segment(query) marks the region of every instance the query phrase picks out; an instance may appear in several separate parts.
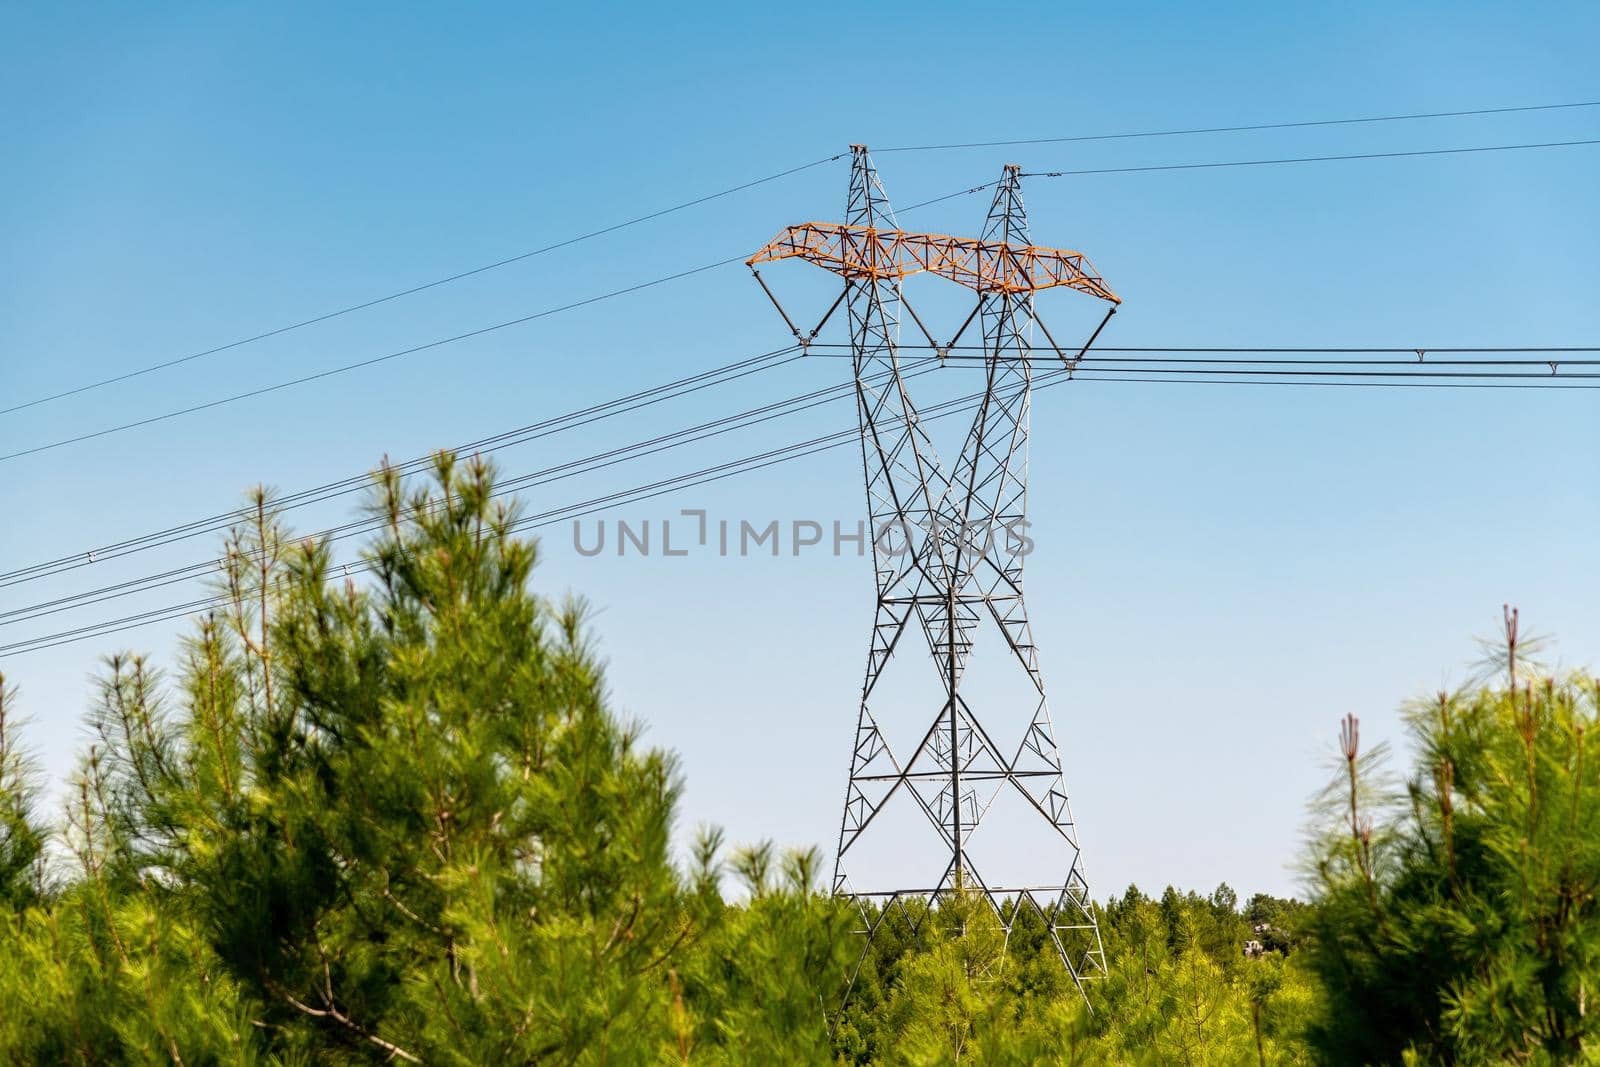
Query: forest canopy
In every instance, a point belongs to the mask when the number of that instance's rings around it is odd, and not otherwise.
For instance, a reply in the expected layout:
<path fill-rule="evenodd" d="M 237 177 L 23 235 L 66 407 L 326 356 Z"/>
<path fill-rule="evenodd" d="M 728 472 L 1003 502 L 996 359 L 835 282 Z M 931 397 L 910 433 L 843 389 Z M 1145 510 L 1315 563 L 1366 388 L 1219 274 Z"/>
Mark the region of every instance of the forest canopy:
<path fill-rule="evenodd" d="M 420 488 L 380 470 L 368 505 L 381 526 L 364 551 L 373 577 L 359 585 L 334 568 L 328 542 L 295 540 L 260 490 L 223 547 L 220 607 L 194 623 L 168 673 L 132 652 L 106 659 L 63 810 L 54 813 L 27 749 L 19 688 L 0 677 L 0 1060 L 12 1063 L 937 1063 L 1198 1064 L 1597 1062 L 1600 1046 L 1590 1000 L 1600 979 L 1600 755 L 1593 751 L 1600 684 L 1591 673 L 1542 670 L 1511 613 L 1483 677 L 1407 705 L 1408 758 L 1362 743 L 1358 719 L 1342 724 L 1337 772 L 1316 799 L 1304 851 L 1305 900 L 1132 888 L 1096 905 L 1109 973 L 1080 996 L 1040 924 L 1016 922 L 1008 938 L 988 901 L 967 892 L 889 918 L 863 954 L 862 913 L 819 889 L 820 853 L 762 842 L 731 848 L 710 828 L 674 854 L 678 764 L 610 708 L 584 605 L 536 591 L 537 546 L 512 532 L 516 514 L 485 462 L 440 455 Z"/>

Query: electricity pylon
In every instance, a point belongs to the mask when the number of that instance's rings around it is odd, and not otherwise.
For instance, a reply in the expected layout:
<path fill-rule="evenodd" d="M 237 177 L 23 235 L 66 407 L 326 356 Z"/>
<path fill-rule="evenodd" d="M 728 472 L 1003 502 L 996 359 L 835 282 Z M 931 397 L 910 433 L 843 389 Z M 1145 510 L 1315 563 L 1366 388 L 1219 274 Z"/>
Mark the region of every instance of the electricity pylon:
<path fill-rule="evenodd" d="M 1080 253 L 1030 245 L 1018 167 L 1008 165 L 996 187 L 981 239 L 904 232 L 898 227 L 865 146 L 855 146 L 846 222 L 789 226 L 748 262 L 801 345 L 808 345 L 842 303 L 849 324 L 876 582 L 876 607 L 837 851 L 833 892 L 858 900 L 869 939 L 893 908 L 910 921 L 903 902 L 912 897 L 936 902 L 954 892 L 978 892 L 990 900 L 1007 934 L 1026 912 L 1037 912 L 1075 983 L 1104 974 L 1105 963 L 1023 594 L 1028 438 L 1035 325 L 1068 368 L 1087 352 L 1063 353 L 1038 318 L 1033 297 L 1038 290 L 1064 285 L 1112 304 L 1089 340 L 1091 344 L 1120 302 Z M 902 307 L 943 358 L 976 319 L 981 326 L 985 390 L 954 467 L 943 467 L 911 396 L 898 350 Z M 854 886 L 846 870 L 869 828 L 896 798 L 922 810 L 949 854 L 941 876 L 932 884 L 873 889 Z M 1066 867 L 1011 885 L 988 883 L 968 852 L 968 842 L 1003 789 L 1021 794 L 1023 815 L 1065 846 Z M 921 632 L 943 689 L 943 703 L 908 754 L 896 755 L 871 708 L 880 677 L 908 631 Z M 990 618 L 1009 647 L 1011 668 L 1025 673 L 1029 717 L 1020 737 L 996 737 L 963 695 L 963 678 L 982 619 Z M 758 264 L 799 257 L 843 277 L 843 290 L 811 333 L 801 334 L 756 269 Z M 904 296 L 903 279 L 921 272 L 939 276 L 976 291 L 977 303 L 950 342 L 938 346 Z"/>

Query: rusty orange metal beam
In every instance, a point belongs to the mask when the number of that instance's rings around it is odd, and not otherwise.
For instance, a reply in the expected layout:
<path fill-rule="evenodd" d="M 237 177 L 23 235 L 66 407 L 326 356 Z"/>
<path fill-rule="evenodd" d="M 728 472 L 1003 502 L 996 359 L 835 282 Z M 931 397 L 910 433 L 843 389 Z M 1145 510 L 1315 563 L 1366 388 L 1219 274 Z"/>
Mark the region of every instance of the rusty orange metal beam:
<path fill-rule="evenodd" d="M 748 266 L 799 257 L 849 279 L 897 279 L 920 273 L 932 273 L 982 293 L 995 292 L 1022 293 L 1063 286 L 1118 304 L 1121 300 L 1105 283 L 1081 252 L 1028 245 L 1013 245 L 936 234 L 914 233 L 835 223 L 812 222 L 790 226 L 747 261 Z"/>

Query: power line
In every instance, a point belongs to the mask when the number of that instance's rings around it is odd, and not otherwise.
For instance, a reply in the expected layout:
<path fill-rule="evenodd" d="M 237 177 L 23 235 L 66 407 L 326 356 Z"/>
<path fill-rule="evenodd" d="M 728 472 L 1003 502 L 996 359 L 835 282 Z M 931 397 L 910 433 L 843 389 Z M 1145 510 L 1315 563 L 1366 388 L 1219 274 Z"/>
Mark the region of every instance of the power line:
<path fill-rule="evenodd" d="M 857 430 L 849 428 L 695 471 L 550 510 L 518 520 L 512 527 L 518 531 L 541 528 L 563 521 L 753 471 L 846 445 L 856 440 Z M 1594 385 L 1562 385 L 1538 374 L 1536 383 L 1522 384 L 1498 382 L 1476 383 L 1426 381 L 1287 381 L 1278 379 L 1230 380 L 1212 378 L 1106 377 L 1060 369 L 1041 374 L 1033 383 L 1036 390 L 1074 381 L 1239 385 L 1446 388 L 1599 388 Z M 12 643 L 0 647 L 0 654 L 35 651 L 177 618 L 220 605 L 226 597 L 213 597 Z M 972 394 L 935 405 L 922 415 L 926 422 L 975 409 L 981 394 Z M 369 568 L 343 564 L 339 575 L 365 573 Z M 504 485 L 496 494 L 510 491 L 529 475 Z M 623 460 L 616 460 L 590 468 L 598 471 Z M 48 611 L 29 618 L 44 617 L 59 611 Z M 854 382 L 841 383 L 849 389 Z"/>
<path fill-rule="evenodd" d="M 1348 155 L 1304 155 L 1273 160 L 1223 160 L 1217 163 L 1160 163 L 1148 166 L 1095 166 L 1072 171 L 1026 171 L 1021 178 L 1074 178 L 1083 174 L 1145 174 L 1151 171 L 1177 171 L 1216 170 L 1233 166 L 1276 166 L 1285 163 L 1331 163 L 1343 160 L 1388 160 L 1426 155 L 1468 155 L 1477 152 L 1519 152 L 1530 149 L 1562 149 L 1600 143 L 1600 138 L 1587 141 L 1543 141 L 1536 144 L 1494 144 L 1456 149 L 1420 149 L 1407 152 L 1354 152 Z M 897 211 L 901 214 L 998 186 L 1001 182 L 996 179 L 917 203 Z"/>
<path fill-rule="evenodd" d="M 733 468 L 759 462 L 760 467 L 769 466 L 771 458 L 811 447 L 819 442 L 831 442 L 830 447 L 853 440 L 856 430 L 850 429 L 835 432 L 824 436 L 697 471 L 559 508 L 521 520 L 515 525 L 517 529 L 527 528 L 530 521 L 540 526 L 549 524 L 536 520 L 564 516 L 576 509 L 590 509 L 641 493 L 647 493 L 646 498 L 661 494 L 657 491 L 668 486 L 680 486 L 688 479 L 698 479 L 692 484 L 702 484 L 706 481 L 718 480 Z M 0 618 L 11 619 L 6 624 L 46 617 L 116 597 L 104 596 L 84 602 L 81 598 L 96 593 L 122 590 L 128 586 L 145 583 L 130 592 L 146 591 L 192 579 L 218 565 L 218 560 L 209 560 L 196 564 L 84 594 L 62 599 L 73 603 L 53 602 L 15 610 Z M 732 428 L 743 428 L 783 415 L 796 413 L 836 399 L 844 399 L 846 394 L 855 388 L 853 380 L 773 404 L 736 416 L 726 418 L 681 432 L 686 434 L 751 414 L 760 414 L 798 400 L 811 401 L 803 405 L 765 416 Z M 629 446 L 599 456 L 571 462 L 537 472 L 504 480 L 497 486 L 494 496 L 502 496 L 529 485 L 546 484 L 566 476 L 533 480 L 551 472 L 558 472 L 593 459 L 606 460 L 588 467 L 583 473 L 606 468 L 639 456 L 616 457 L 616 453 L 632 450 L 638 446 Z M 344 540 L 382 525 L 382 519 L 374 520 L 359 520 L 310 535 L 313 539 Z M 958 409 L 970 410 L 981 394 L 971 394 L 932 406 L 927 414 L 928 419 L 940 418 Z M 913 369 L 905 378 L 913 378 L 937 368 L 928 365 L 924 370 Z M 697 434 L 692 440 L 701 440 L 729 431 L 721 428 L 718 432 Z M 15 651 L 19 643 L 0 647 L 0 652 Z M 639 443 L 651 444 L 676 434 Z M 930 365 L 935 361 L 930 357 L 917 362 Z M 354 568 L 355 573 L 364 573 L 366 567 Z M 642 454 L 652 454 L 663 449 L 653 449 Z M 345 573 L 353 569 L 348 565 L 344 565 Z M 718 475 L 712 478 L 703 478 L 707 474 Z M 112 620 L 120 624 L 128 619 Z M 144 619 L 144 614 L 130 618 Z M 25 613 L 23 618 L 10 618 Z M 153 615 L 168 609 L 158 609 Z M 127 595 L 119 591 L 116 596 Z M 890 377 L 886 373 L 879 378 Z M 1063 372 L 1053 372 L 1058 376 Z"/>
<path fill-rule="evenodd" d="M 154 364 L 8 407 L 0 409 L 1 416 L 128 380 L 281 335 L 455 282 L 691 208 L 748 189 L 799 173 L 841 158 L 840 153 L 794 167 L 557 242 L 365 301 L 347 306 L 207 349 Z"/>
<path fill-rule="evenodd" d="M 1095 354 L 1072 358 L 1075 365 L 1112 361 L 1157 364 L 1199 364 L 1293 366 L 1403 366 L 1429 368 L 1446 367 L 1563 367 L 1600 365 L 1600 359 L 1572 359 L 1561 357 L 1561 353 L 1600 352 L 1600 348 L 1576 347 L 1482 349 L 1298 349 L 1286 348 L 1260 349 L 1212 347 L 1141 347 L 1095 345 L 1094 353 L 1174 353 L 1162 356 L 1135 355 L 1111 356 Z M 1315 352 L 1319 351 L 1384 354 L 1409 353 L 1408 358 L 1344 359 L 1310 358 L 1230 358 L 1181 355 L 1188 352 L 1220 353 Z M 900 350 L 937 351 L 947 363 L 984 365 L 989 359 L 981 345 L 943 346 L 918 342 L 897 344 Z M 1513 359 L 1448 359 L 1426 358 L 1437 353 L 1469 352 L 1490 353 L 1496 351 L 1515 353 L 1545 353 L 1559 358 Z M 809 357 L 845 359 L 853 358 L 849 351 L 811 351 Z M 845 349 L 848 345 L 811 343 L 810 348 Z M 1039 361 L 1051 358 L 1047 352 L 1036 349 L 1032 359 Z"/>
<path fill-rule="evenodd" d="M 495 497 L 522 489 L 545 485 L 645 457 L 813 409 L 818 406 L 847 398 L 855 389 L 854 379 L 651 438 L 499 481 Z M 218 559 L 208 558 L 155 574 L 0 612 L 0 626 L 7 626 L 197 578 L 217 567 Z M 313 540 L 341 541 L 382 526 L 383 517 L 369 517 L 307 534 Z M 936 360 L 928 357 L 910 364 L 902 378 L 909 380 L 937 370 Z M 884 373 L 868 380 L 875 383 L 890 377 Z M 19 579 L 7 584 L 17 584 L 30 579 Z M 288 510 L 274 505 L 274 512 Z"/>
<path fill-rule="evenodd" d="M 1104 363 L 1155 364 L 1166 374 L 1302 377 L 1356 377 L 1513 379 L 1518 378 L 1537 380 L 1600 378 L 1600 372 L 1565 372 L 1555 369 L 1568 364 L 1589 366 L 1600 365 L 1600 360 L 1445 361 L 1429 364 L 1411 360 L 1328 361 L 1312 360 L 1138 359 L 1085 356 L 1068 360 L 1074 368 L 1104 372 L 1150 373 L 1150 369 L 1143 366 L 1098 366 Z M 1496 368 L 1509 365 L 1525 368 L 1536 366 L 1553 368 L 1548 371 L 1514 370 L 1441 370 L 1440 367 Z M 986 357 L 952 354 L 945 359 L 976 367 L 987 363 Z M 1405 370 L 1367 370 L 1372 366 L 1410 368 Z M 1041 362 L 1053 357 L 1035 354 L 1032 361 Z M 836 358 L 849 358 L 848 354 L 818 353 Z M 1187 365 L 1195 363 L 1208 364 L 1200 367 Z"/>
<path fill-rule="evenodd" d="M 525 517 L 512 525 L 518 531 L 539 528 L 570 518 L 580 517 L 610 507 L 659 496 L 668 491 L 705 484 L 851 443 L 857 435 L 851 428 L 697 471 Z M 224 604 L 228 597 L 220 595 L 98 623 L 93 623 L 56 633 L 0 646 L 0 655 L 35 651 L 194 614 Z M 960 411 L 975 408 L 978 393 L 936 406 L 928 416 L 930 420 Z M 345 565 L 329 580 L 370 572 L 367 564 Z"/>
<path fill-rule="evenodd" d="M 1600 379 L 1600 373 L 1588 372 L 1564 373 L 1537 373 L 1526 371 L 1477 371 L 1322 369 L 1242 367 L 1233 368 L 1165 366 L 1158 373 L 1197 376 L 1226 375 L 1230 374 L 1254 377 L 1364 378 L 1438 379 L 1522 379 L 1546 382 L 1561 379 Z M 1136 373 L 1142 368 L 1121 366 L 1095 367 L 1089 369 L 1107 373 Z"/>
<path fill-rule="evenodd" d="M 1337 360 L 1170 358 L 1090 356 L 1073 362 L 1081 378 L 1096 373 L 1096 380 L 1156 381 L 1148 364 L 1172 375 L 1234 375 L 1246 377 L 1347 378 L 1371 377 L 1485 379 L 1527 379 L 1545 384 L 1552 378 L 1596 377 L 1557 370 L 1562 365 L 1595 365 L 1595 360 L 1438 360 L 1425 365 L 1411 359 Z M 454 452 L 483 454 L 578 427 L 788 364 L 800 358 L 795 344 L 610 401 L 454 447 Z M 17 585 L 226 529 L 246 514 L 235 510 L 0 574 L 0 588 Z M 816 397 L 840 398 L 854 383 L 842 383 L 537 472 L 536 477 L 631 452 L 638 459 L 639 449 L 672 440 L 670 447 L 726 432 L 728 424 L 754 425 L 780 415 L 808 409 Z M 140 591 L 147 582 L 193 576 L 210 568 L 215 560 L 205 560 L 157 575 L 0 613 L 0 620 L 23 621 L 38 609 L 95 598 L 108 599 Z M 274 499 L 275 509 L 284 511 L 344 495 L 368 486 L 371 476 L 363 473 Z M 1305 347 L 1275 346 L 1244 351 L 1413 353 L 1427 350 L 1392 347 Z M 1476 347 L 1431 349 L 1435 352 L 1581 352 L 1598 350 L 1585 346 Z M 1183 351 L 1211 352 L 1237 351 L 1220 346 L 1121 346 L 1095 350 L 1137 353 Z M 1496 368 L 1506 366 L 1551 366 L 1551 374 L 1478 370 L 1443 372 L 1440 367 Z M 432 457 L 421 457 L 393 466 L 404 476 L 426 467 Z M 984 357 L 951 353 L 946 358 L 966 366 L 980 366 Z M 1360 369 L 1375 366 L 1405 366 L 1404 372 L 1377 372 Z M 815 352 L 816 357 L 851 358 L 846 352 Z M 1138 373 L 1144 377 L 1121 379 L 1104 377 L 1116 373 Z M 336 534 L 361 524 L 349 524 L 314 535 Z M 1222 366 L 1221 370 L 1172 365 L 1194 363 Z M 926 349 L 933 346 L 905 344 L 902 348 Z M 1107 363 L 1135 364 L 1139 366 L 1100 366 Z"/>
<path fill-rule="evenodd" d="M 1458 347 L 1438 346 L 1291 347 L 1287 346 L 1265 347 L 1237 346 L 1096 346 L 1095 351 L 1104 352 L 1275 353 L 1295 354 L 1310 353 L 1339 354 L 1357 354 L 1364 353 L 1387 354 L 1407 353 L 1482 354 L 1505 353 L 1600 353 L 1600 346 L 1553 345 L 1491 346 Z"/>
<path fill-rule="evenodd" d="M 334 376 L 467 339 L 740 262 L 745 257 L 738 255 L 503 322 L 293 379 L 157 415 L 0 455 L 3 462 L 157 423 Z M 1065 171 L 1031 172 L 1024 176 L 1052 178 L 1083 175 L 1244 167 L 1284 164 L 1465 154 L 1591 145 L 1600 144 L 1600 139 L 1574 141 L 1290 158 L 1085 169 Z M 901 214 L 994 186 L 994 181 L 905 207 Z"/>
<path fill-rule="evenodd" d="M 386 362 L 405 356 L 473 338 L 616 297 L 628 294 L 741 261 L 745 257 L 735 256 L 516 318 L 311 374 L 153 416 L 0 455 L 0 462 L 11 460 L 200 412 Z"/>
<path fill-rule="evenodd" d="M 1167 130 L 1045 137 L 991 141 L 891 147 L 872 149 L 875 154 L 898 152 L 916 152 L 1045 144 L 1169 137 L 1392 122 L 1574 109 L 1600 106 L 1600 101 L 1500 107 L 1467 110 L 1239 125 Z"/>
<path fill-rule="evenodd" d="M 225 343 L 0 409 L 1 416 L 59 400 L 215 355 L 437 288 L 704 204 L 838 160 L 844 153 L 836 153 L 556 242 L 376 297 L 335 309 Z M 1151 131 L 1143 131 L 945 144 L 889 147 L 878 152 L 905 152 L 1166 137 L 1389 122 L 1563 110 L 1600 106 L 1600 101 L 1592 101 L 1437 112 Z M 904 209 L 909 210 L 993 185 L 989 183 Z"/>
<path fill-rule="evenodd" d="M 1585 390 L 1600 389 L 1600 385 L 1592 384 L 1563 385 L 1551 382 L 1549 378 L 1526 384 L 1499 382 L 1455 382 L 1339 381 L 1290 381 L 1266 379 L 1165 378 L 1153 376 L 1117 377 L 1098 377 L 1098 372 L 1080 373 L 1073 378 L 1077 381 L 1114 382 L 1157 384 L 1274 386 L 1398 388 L 1467 389 L 1518 389 Z"/>
<path fill-rule="evenodd" d="M 608 508 L 659 496 L 674 489 L 687 488 L 762 469 L 790 459 L 801 458 L 854 442 L 857 430 L 850 428 L 696 471 L 558 508 L 520 519 L 511 528 L 516 531 L 540 528 Z M 0 646 L 0 654 L 33 651 L 95 636 L 100 636 L 191 614 L 226 603 L 227 596 L 219 595 L 40 637 Z M 934 406 L 926 415 L 929 421 L 975 408 L 980 394 L 973 394 Z M 366 564 L 344 565 L 329 580 L 371 572 L 371 567 Z M 1063 378 L 1066 372 L 1053 372 L 1043 378 Z M 843 384 L 853 389 L 853 382 Z"/>
<path fill-rule="evenodd" d="M 998 184 L 1000 180 L 994 180 L 919 202 L 906 207 L 896 209 L 896 214 L 901 215 L 956 198 L 980 192 L 989 189 Z"/>
<path fill-rule="evenodd" d="M 1316 156 L 1272 159 L 1155 165 L 1034 172 L 1024 172 L 1023 177 L 1056 178 L 1070 176 L 1245 167 L 1337 161 L 1367 160 L 1511 151 L 1595 145 L 1600 143 L 1600 139 L 1580 140 L 1505 145 Z"/>
<path fill-rule="evenodd" d="M 663 384 L 455 446 L 452 450 L 462 453 L 486 453 L 634 411 L 782 365 L 800 346 L 790 345 L 712 368 Z M 235 509 L 1 573 L 0 588 L 70 570 L 192 537 L 219 531 L 249 516 L 250 508 Z M 364 472 L 273 498 L 273 506 L 280 510 L 288 510 L 360 490 L 370 484 L 370 472 Z M 404 475 L 424 468 L 432 461 L 430 454 L 392 465 Z"/>
<path fill-rule="evenodd" d="M 101 636 L 107 636 L 159 622 L 190 616 L 221 605 L 221 598 L 207 598 L 126 617 L 101 624 L 94 624 L 0 647 L 0 654 L 18 655 L 55 647 Z"/>

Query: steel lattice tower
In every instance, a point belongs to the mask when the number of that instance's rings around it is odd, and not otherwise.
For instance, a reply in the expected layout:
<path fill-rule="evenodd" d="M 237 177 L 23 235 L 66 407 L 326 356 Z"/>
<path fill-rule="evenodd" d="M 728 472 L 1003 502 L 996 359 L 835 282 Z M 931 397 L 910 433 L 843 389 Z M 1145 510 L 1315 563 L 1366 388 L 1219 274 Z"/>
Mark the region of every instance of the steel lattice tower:
<path fill-rule="evenodd" d="M 1102 327 L 1119 301 L 1079 253 L 1031 246 L 1017 167 L 1004 168 L 979 240 L 901 232 L 865 147 L 854 146 L 846 222 L 792 225 L 749 261 L 751 266 L 787 258 L 803 258 L 844 277 L 844 289 L 823 322 L 843 303 L 849 326 L 876 581 L 876 607 L 838 844 L 833 890 L 860 901 L 868 939 L 887 916 L 913 897 L 936 901 L 961 890 L 981 893 L 992 903 L 1008 936 L 1019 916 L 1036 912 L 1075 982 L 1102 975 L 1105 965 L 1021 583 L 1026 539 L 1013 534 L 1025 518 L 1034 328 L 1039 325 L 1053 350 L 1070 368 L 1084 351 L 1066 357 L 1036 318 L 1036 290 L 1065 285 L 1112 303 Z M 947 354 L 975 319 L 981 326 L 985 389 L 954 466 L 943 466 L 911 397 L 898 344 L 902 308 L 925 335 L 927 328 L 905 300 L 902 280 L 915 273 L 932 273 L 977 291 L 977 306 L 940 354 Z M 847 871 L 865 832 L 896 798 L 922 810 L 949 854 L 935 884 L 876 890 L 857 889 Z M 1066 867 L 1014 885 L 989 884 L 966 850 L 969 840 L 1002 790 L 1021 794 L 1025 816 L 1065 846 Z M 871 708 L 885 667 L 912 630 L 922 635 L 943 689 L 943 702 L 911 751 L 895 753 Z M 991 619 L 1009 649 L 1010 670 L 1023 672 L 1031 715 L 1020 737 L 995 737 L 963 694 L 964 675 L 984 619 Z M 822 328 L 803 335 L 783 313 L 803 346 Z"/>

